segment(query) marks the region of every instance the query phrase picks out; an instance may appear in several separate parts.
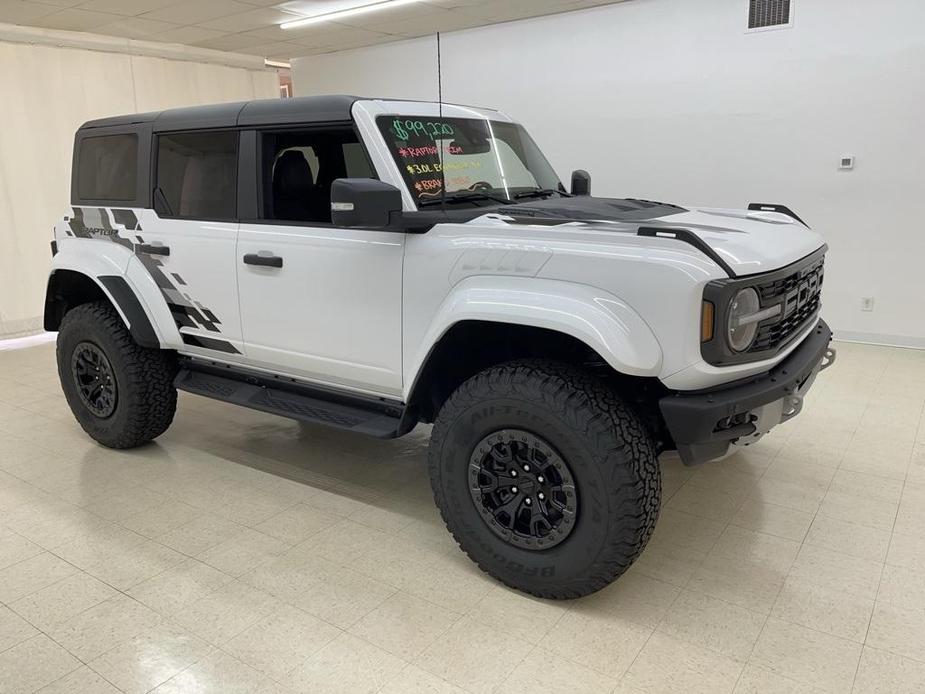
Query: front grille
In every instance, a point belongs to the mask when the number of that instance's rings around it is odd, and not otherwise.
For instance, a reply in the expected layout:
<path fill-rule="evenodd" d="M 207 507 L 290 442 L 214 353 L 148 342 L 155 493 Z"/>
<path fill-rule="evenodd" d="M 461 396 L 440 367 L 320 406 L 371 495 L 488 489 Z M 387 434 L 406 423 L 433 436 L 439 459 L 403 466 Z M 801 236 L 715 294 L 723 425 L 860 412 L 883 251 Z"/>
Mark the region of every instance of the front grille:
<path fill-rule="evenodd" d="M 819 311 L 824 272 L 824 257 L 812 264 L 776 281 L 756 285 L 755 289 L 759 292 L 762 308 L 781 303 L 782 311 L 776 317 L 760 324 L 755 341 L 748 352 L 753 353 L 780 349 L 806 327 Z"/>

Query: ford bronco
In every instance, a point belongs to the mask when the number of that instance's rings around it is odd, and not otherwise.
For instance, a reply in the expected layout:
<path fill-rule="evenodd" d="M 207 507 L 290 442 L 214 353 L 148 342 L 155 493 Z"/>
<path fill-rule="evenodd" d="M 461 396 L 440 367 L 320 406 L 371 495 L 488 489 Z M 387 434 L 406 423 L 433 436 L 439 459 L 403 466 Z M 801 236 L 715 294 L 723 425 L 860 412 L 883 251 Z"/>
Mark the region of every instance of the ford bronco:
<path fill-rule="evenodd" d="M 688 466 L 725 456 L 733 445 L 747 445 L 798 413 L 816 374 L 834 360 L 830 330 L 819 316 L 825 242 L 785 206 L 753 204 L 746 210 L 690 208 L 647 200 L 592 197 L 588 173 L 575 171 L 568 191 L 524 127 L 494 110 L 446 104 L 330 96 L 224 104 L 100 119 L 85 124 L 76 132 L 70 208 L 56 226 L 45 312 L 45 329 L 57 332 L 57 366 L 67 400 L 83 430 L 105 447 L 138 447 L 166 432 L 175 414 L 178 389 L 261 411 L 383 438 L 400 437 L 420 423 L 433 423 L 428 464 L 436 504 L 460 547 L 485 571 L 510 586 L 550 599 L 576 597 L 598 590 L 623 573 L 644 549 L 659 515 L 661 488 L 658 454 L 673 449 Z"/>

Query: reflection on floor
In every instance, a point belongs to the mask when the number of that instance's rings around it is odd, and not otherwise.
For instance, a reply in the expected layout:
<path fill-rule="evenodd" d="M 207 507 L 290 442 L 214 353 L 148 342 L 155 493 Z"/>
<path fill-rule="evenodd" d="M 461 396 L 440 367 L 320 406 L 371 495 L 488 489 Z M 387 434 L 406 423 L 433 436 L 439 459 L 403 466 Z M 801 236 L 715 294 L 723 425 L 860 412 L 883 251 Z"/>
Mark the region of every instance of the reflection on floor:
<path fill-rule="evenodd" d="M 483 574 L 455 547 L 433 507 L 424 462 L 428 431 L 423 427 L 403 440 L 381 442 L 297 424 L 201 399 L 182 397 L 176 424 L 158 443 L 127 453 L 98 448 L 78 429 L 58 389 L 52 345 L 0 353 L 0 690 L 60 692 L 348 692 L 695 692 L 924 691 L 925 670 L 925 352 L 842 344 L 837 365 L 820 376 L 802 415 L 753 448 L 723 462 L 688 470 L 667 455 L 664 460 L 665 503 L 656 533 L 642 559 L 617 584 L 584 600 L 557 603 L 534 600 L 500 586 Z"/>

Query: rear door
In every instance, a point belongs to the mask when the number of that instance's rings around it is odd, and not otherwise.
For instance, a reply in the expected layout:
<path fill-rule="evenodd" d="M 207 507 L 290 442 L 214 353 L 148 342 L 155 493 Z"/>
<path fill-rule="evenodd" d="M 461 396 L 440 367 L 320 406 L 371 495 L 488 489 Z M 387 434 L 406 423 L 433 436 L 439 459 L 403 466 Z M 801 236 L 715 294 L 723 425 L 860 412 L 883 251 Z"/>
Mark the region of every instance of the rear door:
<path fill-rule="evenodd" d="M 180 335 L 179 350 L 218 359 L 240 359 L 244 353 L 235 271 L 236 248 L 238 228 L 236 203 L 239 133 L 233 130 L 159 133 L 154 144 L 154 210 L 144 210 L 136 235 L 136 268 L 129 268 L 129 274 L 145 272 L 153 279 L 167 304 Z"/>
<path fill-rule="evenodd" d="M 346 177 L 376 177 L 367 155 L 351 124 L 253 132 L 257 178 L 254 219 L 241 219 L 237 265 L 243 332 L 249 361 L 258 366 L 315 382 L 386 395 L 401 395 L 401 292 L 404 234 L 379 231 L 335 228 L 330 221 L 330 187 L 334 179 Z"/>

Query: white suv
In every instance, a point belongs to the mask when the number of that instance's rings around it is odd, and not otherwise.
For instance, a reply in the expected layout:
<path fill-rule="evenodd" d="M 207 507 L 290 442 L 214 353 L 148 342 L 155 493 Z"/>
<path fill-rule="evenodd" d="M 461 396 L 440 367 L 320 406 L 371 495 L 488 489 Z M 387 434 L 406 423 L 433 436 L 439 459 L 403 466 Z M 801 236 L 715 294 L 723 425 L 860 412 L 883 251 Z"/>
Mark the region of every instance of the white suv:
<path fill-rule="evenodd" d="M 825 243 L 785 206 L 752 204 L 748 210 L 690 209 L 658 202 L 590 197 L 589 175 L 576 171 L 569 193 L 525 129 L 497 111 L 444 104 L 333 96 L 214 105 L 86 122 L 75 135 L 71 210 L 56 226 L 44 326 L 58 332 L 58 367 L 65 395 L 79 423 L 96 441 L 113 448 L 138 447 L 165 432 L 174 417 L 177 389 L 276 414 L 386 438 L 402 436 L 419 423 L 434 423 L 428 463 L 436 502 L 458 543 L 480 567 L 507 584 L 542 597 L 571 598 L 599 590 L 625 571 L 645 547 L 660 511 L 659 452 L 676 449 L 687 465 L 722 457 L 734 443 L 750 443 L 797 412 L 817 372 L 832 362 L 831 333 L 819 316 Z"/>

